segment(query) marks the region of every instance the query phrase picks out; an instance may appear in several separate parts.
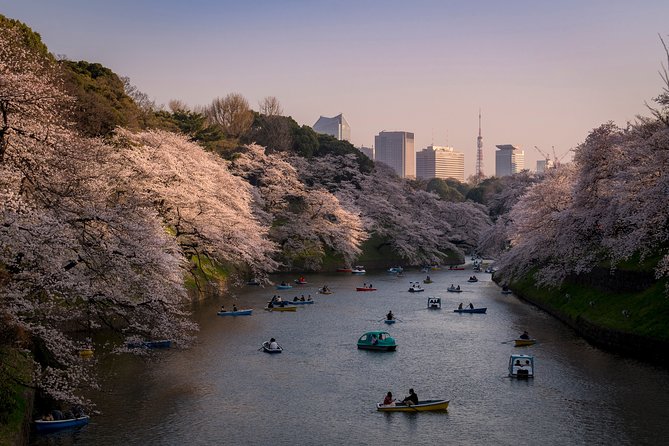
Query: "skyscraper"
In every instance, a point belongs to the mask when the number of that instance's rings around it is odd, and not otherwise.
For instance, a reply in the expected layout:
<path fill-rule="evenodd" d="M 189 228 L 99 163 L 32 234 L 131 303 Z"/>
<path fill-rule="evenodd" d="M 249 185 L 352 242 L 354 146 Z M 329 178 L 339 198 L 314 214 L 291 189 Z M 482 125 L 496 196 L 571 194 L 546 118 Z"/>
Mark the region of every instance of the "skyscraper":
<path fill-rule="evenodd" d="M 500 177 L 512 175 L 521 171 L 524 169 L 524 151 L 514 145 L 510 145 L 497 145 L 496 158 L 496 163 L 495 176 Z"/>
<path fill-rule="evenodd" d="M 395 131 L 391 132 L 381 131 L 375 138 L 375 161 L 383 162 L 392 168 L 401 178 L 415 178 L 416 174 L 415 163 L 416 159 L 414 145 L 414 134 L 409 132 L 401 131 Z"/>
<path fill-rule="evenodd" d="M 416 153 L 416 176 L 423 179 L 442 178 L 440 179 L 452 178 L 464 183 L 464 154 L 456 151 L 451 147 L 442 147 L 432 145 L 421 151 Z"/>
<path fill-rule="evenodd" d="M 319 133 L 328 134 L 335 137 L 336 139 L 350 141 L 351 130 L 347 120 L 343 117 L 343 113 L 331 118 L 321 116 L 313 126 L 313 130 Z"/>

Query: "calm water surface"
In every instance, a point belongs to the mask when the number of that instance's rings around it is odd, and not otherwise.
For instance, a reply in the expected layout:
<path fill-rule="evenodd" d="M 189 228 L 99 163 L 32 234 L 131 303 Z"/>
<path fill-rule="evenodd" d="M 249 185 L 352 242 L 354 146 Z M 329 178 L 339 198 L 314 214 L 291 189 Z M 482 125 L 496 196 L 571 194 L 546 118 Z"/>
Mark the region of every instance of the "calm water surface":
<path fill-rule="evenodd" d="M 252 317 L 217 317 L 220 300 L 201 303 L 193 315 L 201 327 L 197 344 L 193 349 L 157 352 L 149 358 L 121 357 L 99 358 L 105 392 L 93 395 L 102 413 L 81 431 L 34 439 L 32 444 L 121 445 L 369 445 L 373 444 L 536 445 L 590 444 L 595 445 L 652 445 L 669 443 L 669 371 L 594 349 L 555 319 L 512 296 L 504 296 L 486 273 L 477 273 L 479 283 L 466 283 L 471 271 L 431 271 L 434 284 L 425 284 L 426 293 L 407 293 L 409 282 L 423 279 L 426 275 L 415 270 L 400 277 L 383 273 L 358 276 L 339 274 L 306 276 L 310 284 L 285 291 L 250 287 L 236 292 L 234 298 L 240 308 L 254 308 Z M 402 399 L 412 386 L 421 399 L 450 398 L 448 413 L 377 413 L 374 406 L 389 391 Z M 363 332 L 376 329 L 387 329 L 399 344 L 396 352 L 385 353 L 356 350 L 356 340 Z M 284 298 L 310 293 L 317 303 L 300 307 L 295 313 L 272 313 L 261 310 L 268 299 L 279 292 Z M 511 380 L 505 374 L 510 353 L 534 354 L 536 378 L 528 381 Z M 508 342 L 526 329 L 541 342 L 531 347 L 515 348 Z M 284 348 L 283 354 L 271 355 L 258 351 L 261 342 L 274 336 Z M 451 311 L 461 302 L 488 307 L 487 314 L 456 314 Z M 442 310 L 427 310 L 427 296 L 442 297 Z M 389 327 L 379 320 L 391 309 L 401 321 Z M 359 294 L 354 288 L 370 280 L 379 291 Z M 315 291 L 326 282 L 335 291 L 333 295 L 319 295 Z M 459 284 L 465 292 L 457 294 L 445 292 L 450 283 Z M 276 282 L 296 276 L 274 277 Z M 230 308 L 233 296 L 224 301 Z"/>

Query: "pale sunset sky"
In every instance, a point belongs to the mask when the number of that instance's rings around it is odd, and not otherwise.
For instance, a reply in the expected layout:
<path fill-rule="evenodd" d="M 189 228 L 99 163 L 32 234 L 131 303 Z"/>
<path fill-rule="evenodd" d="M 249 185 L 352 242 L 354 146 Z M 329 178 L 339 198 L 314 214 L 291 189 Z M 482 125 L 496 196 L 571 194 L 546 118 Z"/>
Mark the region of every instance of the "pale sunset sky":
<path fill-rule="evenodd" d="M 474 174 L 479 107 L 483 115 L 484 173 L 494 175 L 494 152 L 496 144 L 514 144 L 526 150 L 526 168 L 533 170 L 541 156 L 533 146 L 562 155 L 583 141 L 591 129 L 611 120 L 621 126 L 639 114 L 649 115 L 644 104 L 660 93 L 662 85 L 658 72 L 667 59 L 657 34 L 669 42 L 669 0 L 658 1 L 477 1 L 333 1 L 261 0 L 255 1 L 185 0 L 0 0 L 0 14 L 22 21 L 39 33 L 51 52 L 75 60 L 98 62 L 130 80 L 160 105 L 177 98 L 192 106 L 208 104 L 212 99 L 235 91 L 245 96 L 253 108 L 266 96 L 277 96 L 285 112 L 301 124 L 313 125 L 320 115 L 331 117 L 343 112 L 351 126 L 352 144 L 371 146 L 379 130 L 403 130 L 415 133 L 416 152 L 430 144 L 451 146 L 465 154 L 465 176 Z"/>

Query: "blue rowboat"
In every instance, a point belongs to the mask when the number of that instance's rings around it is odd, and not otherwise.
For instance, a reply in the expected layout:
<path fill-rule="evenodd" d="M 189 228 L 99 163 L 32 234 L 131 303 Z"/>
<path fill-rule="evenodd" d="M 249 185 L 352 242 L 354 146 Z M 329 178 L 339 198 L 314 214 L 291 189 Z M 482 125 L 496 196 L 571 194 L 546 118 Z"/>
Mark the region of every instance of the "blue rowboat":
<path fill-rule="evenodd" d="M 40 433 L 52 432 L 65 429 L 78 428 L 87 425 L 90 417 L 86 415 L 76 418 L 61 420 L 54 420 L 50 421 L 44 420 L 35 420 L 34 423 L 36 431 Z"/>
<path fill-rule="evenodd" d="M 483 307 L 481 308 L 469 308 L 457 309 L 453 310 L 454 312 L 459 313 L 486 313 L 487 309 L 487 307 Z"/>
<path fill-rule="evenodd" d="M 391 325 L 389 324 L 393 324 L 397 321 L 394 319 L 386 319 L 385 318 L 384 323 Z"/>
<path fill-rule="evenodd" d="M 217 315 L 222 316 L 242 316 L 251 315 L 252 313 L 252 309 L 243 309 L 245 310 L 229 311 L 221 311 L 217 312 Z"/>
<path fill-rule="evenodd" d="M 285 285 L 276 285 L 276 289 L 279 290 L 293 289 L 292 285 L 287 285 L 287 284 Z"/>

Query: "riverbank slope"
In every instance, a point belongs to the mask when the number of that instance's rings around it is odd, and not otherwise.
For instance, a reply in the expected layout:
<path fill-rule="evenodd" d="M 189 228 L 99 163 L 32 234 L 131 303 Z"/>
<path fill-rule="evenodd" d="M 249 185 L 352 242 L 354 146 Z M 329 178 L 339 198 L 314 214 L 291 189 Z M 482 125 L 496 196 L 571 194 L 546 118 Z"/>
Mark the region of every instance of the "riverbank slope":
<path fill-rule="evenodd" d="M 647 271 L 619 270 L 612 274 L 608 268 L 594 268 L 591 274 L 569 278 L 560 288 L 551 288 L 538 287 L 530 276 L 511 284 L 511 288 L 518 297 L 531 303 L 554 316 L 569 326 L 590 343 L 606 350 L 664 366 L 669 368 L 669 356 L 665 354 L 669 349 L 669 298 L 665 292 L 666 280 L 658 281 Z"/>

